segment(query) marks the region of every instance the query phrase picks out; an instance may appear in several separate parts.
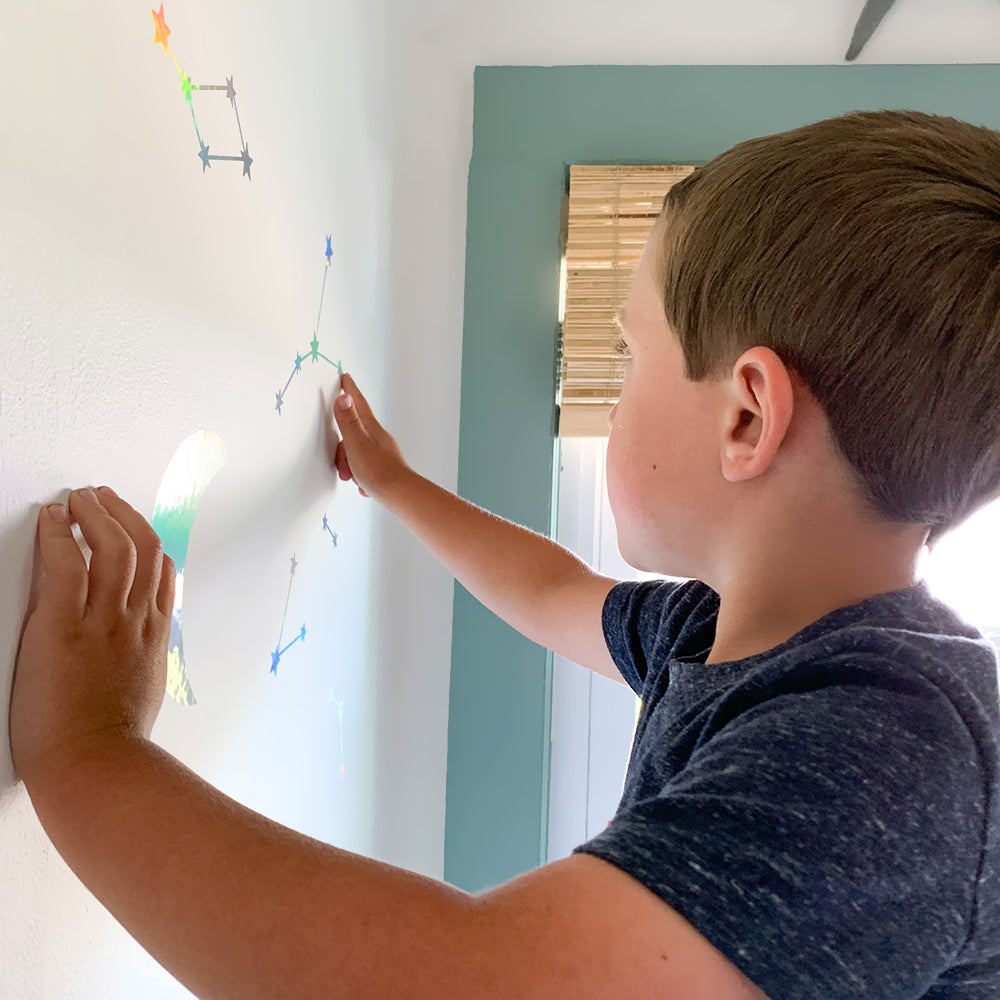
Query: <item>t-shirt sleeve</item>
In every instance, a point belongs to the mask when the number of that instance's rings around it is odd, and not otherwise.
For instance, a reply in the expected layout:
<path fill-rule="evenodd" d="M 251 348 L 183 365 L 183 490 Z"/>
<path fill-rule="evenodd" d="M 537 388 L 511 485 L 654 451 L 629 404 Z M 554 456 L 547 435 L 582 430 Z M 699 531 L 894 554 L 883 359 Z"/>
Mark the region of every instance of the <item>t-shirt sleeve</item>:
<path fill-rule="evenodd" d="M 920 997 L 961 950 L 971 931 L 974 884 L 981 859 L 986 797 L 984 776 L 974 741 L 955 709 L 933 684 L 915 678 L 841 669 L 837 680 L 793 672 L 784 689 L 719 721 L 712 735 L 695 748 L 688 763 L 654 794 L 647 792 L 617 814 L 601 834 L 575 849 L 609 861 L 629 873 L 680 913 L 773 1000 L 883 1000 Z"/>
<path fill-rule="evenodd" d="M 615 585 L 605 599 L 602 616 L 603 630 L 610 654 L 625 680 L 635 693 L 641 697 L 651 664 L 659 663 L 668 658 L 678 630 L 683 624 L 683 615 L 672 614 L 680 596 L 691 584 L 672 581 L 653 580 L 640 582 L 628 581 Z"/>

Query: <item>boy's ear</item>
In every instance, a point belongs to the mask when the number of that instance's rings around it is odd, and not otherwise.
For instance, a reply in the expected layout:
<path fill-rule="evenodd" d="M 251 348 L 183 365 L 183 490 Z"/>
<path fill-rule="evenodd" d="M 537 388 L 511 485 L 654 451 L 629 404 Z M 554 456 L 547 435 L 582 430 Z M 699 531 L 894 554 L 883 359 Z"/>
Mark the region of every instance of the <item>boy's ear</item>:
<path fill-rule="evenodd" d="M 722 473 L 728 481 L 735 482 L 756 478 L 768 469 L 786 436 L 794 407 L 794 397 L 790 375 L 784 363 L 774 351 L 761 345 L 746 351 L 735 363 L 731 378 L 726 384 L 726 399 L 723 417 L 723 437 L 721 453 Z"/>

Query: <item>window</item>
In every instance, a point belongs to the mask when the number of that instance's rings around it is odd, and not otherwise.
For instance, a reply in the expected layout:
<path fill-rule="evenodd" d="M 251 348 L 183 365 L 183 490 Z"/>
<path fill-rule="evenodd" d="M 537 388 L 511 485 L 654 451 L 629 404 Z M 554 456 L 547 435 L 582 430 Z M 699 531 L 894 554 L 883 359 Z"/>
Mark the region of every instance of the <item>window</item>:
<path fill-rule="evenodd" d="M 559 436 L 607 436 L 607 416 L 620 391 L 622 374 L 616 347 L 619 335 L 612 320 L 627 296 L 632 275 L 670 187 L 696 169 L 692 166 L 606 166 L 572 165 L 570 171 L 566 240 L 559 313 L 562 332 L 560 343 Z"/>

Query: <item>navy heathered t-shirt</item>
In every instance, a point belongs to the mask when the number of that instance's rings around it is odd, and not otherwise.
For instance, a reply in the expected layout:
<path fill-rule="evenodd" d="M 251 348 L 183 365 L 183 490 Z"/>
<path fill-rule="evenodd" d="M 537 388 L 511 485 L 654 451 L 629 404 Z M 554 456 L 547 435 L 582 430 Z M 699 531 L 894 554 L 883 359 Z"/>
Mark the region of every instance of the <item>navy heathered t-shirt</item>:
<path fill-rule="evenodd" d="M 667 902 L 773 1000 L 944 1000 L 1000 999 L 1000 743 L 996 653 L 991 642 L 920 584 L 835 610 L 770 650 L 740 660 L 705 665 L 715 634 L 719 595 L 698 581 L 623 583 L 613 588 L 604 605 L 603 626 L 611 655 L 642 704 L 620 807 L 605 831 L 574 850 L 603 858 L 626 871 Z"/>

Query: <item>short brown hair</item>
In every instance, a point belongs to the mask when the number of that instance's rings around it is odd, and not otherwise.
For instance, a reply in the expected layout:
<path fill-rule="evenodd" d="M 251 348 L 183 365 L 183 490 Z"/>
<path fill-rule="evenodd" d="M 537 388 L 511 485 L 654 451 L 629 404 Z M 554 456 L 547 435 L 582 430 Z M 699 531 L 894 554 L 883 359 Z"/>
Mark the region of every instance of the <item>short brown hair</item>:
<path fill-rule="evenodd" d="M 665 311 L 683 349 L 687 379 L 726 378 L 745 349 L 768 346 L 803 380 L 827 415 L 835 445 L 855 477 L 857 498 L 867 516 L 930 527 L 929 545 L 1000 494 L 1000 132 L 961 121 L 907 110 L 857 112 L 741 143 L 702 166 L 668 191 L 660 270 Z"/>

